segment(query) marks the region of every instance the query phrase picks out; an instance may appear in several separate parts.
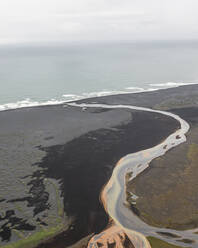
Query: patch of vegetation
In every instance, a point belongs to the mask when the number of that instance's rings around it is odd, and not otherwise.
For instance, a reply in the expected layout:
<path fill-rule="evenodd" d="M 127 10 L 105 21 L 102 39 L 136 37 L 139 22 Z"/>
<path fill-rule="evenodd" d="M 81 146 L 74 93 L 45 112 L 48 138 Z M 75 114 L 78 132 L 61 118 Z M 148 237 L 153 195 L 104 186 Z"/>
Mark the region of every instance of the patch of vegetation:
<path fill-rule="evenodd" d="M 154 237 L 148 236 L 150 237 L 147 237 L 148 240 L 152 248 L 182 248 L 181 246 L 177 246 L 166 242 Z"/>
<path fill-rule="evenodd" d="M 180 97 L 182 96 L 175 98 L 169 99 L 161 102 L 161 103 L 155 105 L 154 107 L 155 109 L 166 110 L 174 108 L 174 109 L 177 108 L 189 107 L 197 105 L 197 103 L 198 99 L 196 95 L 194 96 L 190 97 L 192 98 L 186 97 Z"/>
<path fill-rule="evenodd" d="M 12 228 L 13 232 L 15 232 L 18 237 L 22 239 L 26 237 L 24 235 L 21 231 L 14 229 L 13 230 Z"/>
<path fill-rule="evenodd" d="M 136 207 L 142 220 L 151 225 L 159 227 L 163 227 L 180 230 L 192 229 L 198 227 L 198 197 L 197 193 L 198 189 L 198 185 L 197 181 L 198 175 L 198 144 L 192 141 L 187 144 L 182 144 L 159 159 L 152 161 L 150 169 L 146 171 L 139 177 L 127 185 L 127 191 L 132 192 L 138 196 L 135 207 Z M 191 135 L 195 141 L 198 139 L 197 134 L 197 128 Z M 127 198 L 129 203 L 133 205 L 133 201 L 128 197 Z M 127 196 L 131 195 L 127 192 Z"/>
<path fill-rule="evenodd" d="M 189 161 L 194 162 L 196 162 L 198 159 L 198 144 L 193 143 L 193 145 L 192 143 L 189 147 L 189 149 L 187 154 Z"/>
<path fill-rule="evenodd" d="M 59 217 L 63 218 L 64 216 L 64 209 L 63 204 L 61 200 L 60 194 L 60 190 L 59 189 L 55 183 L 48 179 L 48 182 L 54 187 L 56 194 L 56 199 L 58 214 Z"/>
<path fill-rule="evenodd" d="M 54 236 L 65 229 L 63 228 L 65 227 L 63 223 L 62 223 L 54 227 L 47 229 L 41 231 L 31 235 L 18 241 L 17 242 L 2 246 L 2 248 L 32 248 L 36 247 L 39 243 L 53 237 Z"/>
<path fill-rule="evenodd" d="M 40 227 L 40 231 L 36 232 L 36 233 L 25 236 L 23 233 L 17 230 L 13 229 L 13 230 L 20 239 L 16 242 L 11 243 L 7 245 L 2 246 L 2 248 L 33 248 L 35 247 L 42 242 L 49 239 L 53 237 L 64 230 L 66 227 L 64 223 L 64 210 L 60 195 L 59 190 L 55 183 L 51 182 L 53 181 L 48 180 L 48 183 L 52 185 L 56 193 L 56 197 L 57 207 L 58 214 L 56 218 L 53 222 L 55 226 L 47 228 L 45 228 L 41 225 L 39 225 Z M 16 205 L 16 210 L 21 211 L 20 205 Z"/>

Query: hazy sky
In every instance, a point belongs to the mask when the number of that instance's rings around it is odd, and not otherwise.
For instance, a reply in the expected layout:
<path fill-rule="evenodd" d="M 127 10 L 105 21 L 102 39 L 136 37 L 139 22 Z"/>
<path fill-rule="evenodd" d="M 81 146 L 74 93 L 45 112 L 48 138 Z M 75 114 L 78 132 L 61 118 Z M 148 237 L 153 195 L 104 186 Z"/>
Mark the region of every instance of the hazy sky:
<path fill-rule="evenodd" d="M 198 39 L 198 0 L 0 0 L 0 43 L 37 42 L 95 40 L 159 40 Z"/>

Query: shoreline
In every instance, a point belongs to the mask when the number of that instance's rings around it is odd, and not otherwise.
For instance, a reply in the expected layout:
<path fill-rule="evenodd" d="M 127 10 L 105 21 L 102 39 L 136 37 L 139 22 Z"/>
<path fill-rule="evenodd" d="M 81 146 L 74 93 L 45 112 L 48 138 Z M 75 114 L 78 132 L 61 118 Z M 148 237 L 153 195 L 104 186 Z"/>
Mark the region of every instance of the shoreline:
<path fill-rule="evenodd" d="M 95 99 L 106 97 L 116 96 L 123 95 L 129 95 L 146 93 L 158 91 L 161 91 L 169 89 L 174 89 L 179 87 L 195 85 L 198 85 L 198 82 L 194 83 L 173 83 L 171 81 L 169 85 L 169 83 L 155 84 L 150 85 L 155 87 L 155 85 L 159 87 L 160 84 L 160 88 L 151 88 L 146 89 L 135 87 L 128 87 L 136 89 L 135 88 L 139 89 L 139 90 L 132 92 L 126 90 L 126 89 L 122 91 L 122 90 L 114 92 L 115 91 L 102 91 L 96 92 L 84 93 L 81 95 L 68 94 L 68 96 L 72 96 L 72 99 L 66 100 L 53 100 L 39 101 L 41 102 L 36 101 L 32 101 L 28 98 L 11 103 L 8 103 L 0 104 L 0 112 L 2 111 L 17 110 L 15 109 L 28 108 L 41 107 L 50 106 L 54 106 L 67 104 L 73 102 L 78 102 Z"/>

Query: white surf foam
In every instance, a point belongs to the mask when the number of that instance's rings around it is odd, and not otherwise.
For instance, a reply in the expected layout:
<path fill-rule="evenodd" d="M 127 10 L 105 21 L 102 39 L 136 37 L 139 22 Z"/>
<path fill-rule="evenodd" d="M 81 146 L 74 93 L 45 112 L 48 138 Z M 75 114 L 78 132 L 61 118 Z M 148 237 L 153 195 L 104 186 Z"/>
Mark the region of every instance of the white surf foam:
<path fill-rule="evenodd" d="M 149 84 L 149 86 L 159 87 L 163 87 L 167 88 L 172 87 L 177 87 L 187 85 L 197 84 L 197 82 L 186 83 L 182 82 L 167 82 L 165 83 L 161 83 L 153 84 Z"/>
<path fill-rule="evenodd" d="M 135 93 L 136 92 L 146 91 L 145 90 L 144 88 L 136 87 L 127 87 L 124 89 L 129 90 Z"/>
<path fill-rule="evenodd" d="M 2 111 L 21 108 L 30 107 L 43 106 L 52 105 L 56 105 L 78 100 L 96 97 L 100 97 L 104 96 L 113 95 L 123 94 L 136 93 L 152 91 L 155 91 L 164 88 L 176 87 L 184 85 L 195 84 L 197 84 L 197 82 L 190 83 L 166 82 L 167 83 L 149 84 L 150 88 L 145 88 L 130 86 L 132 87 L 127 87 L 123 90 L 119 91 L 115 91 L 103 90 L 99 92 L 93 92 L 78 94 L 80 95 L 74 94 L 63 94 L 61 98 L 59 99 L 53 99 L 55 98 L 45 101 L 35 101 L 29 98 L 23 99 L 23 100 L 12 103 L 8 103 L 2 104 L 0 106 L 0 111 Z"/>
<path fill-rule="evenodd" d="M 64 94 L 63 97 L 68 98 L 72 98 L 76 96 L 75 94 Z"/>
<path fill-rule="evenodd" d="M 48 101 L 41 102 L 37 101 L 31 101 L 28 97 L 27 99 L 20 101 L 18 101 L 14 103 L 8 103 L 0 105 L 0 111 L 4 111 L 6 110 L 22 108 L 27 107 L 32 107 L 39 106 L 52 105 L 61 104 L 65 102 L 66 101 L 60 101 L 53 99 L 52 99 Z"/>

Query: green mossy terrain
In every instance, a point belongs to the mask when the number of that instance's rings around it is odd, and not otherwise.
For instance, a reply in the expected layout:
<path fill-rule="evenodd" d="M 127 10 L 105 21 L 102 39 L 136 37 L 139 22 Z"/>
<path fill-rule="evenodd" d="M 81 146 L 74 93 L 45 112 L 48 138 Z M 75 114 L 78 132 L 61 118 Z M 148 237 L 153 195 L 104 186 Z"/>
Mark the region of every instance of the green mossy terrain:
<path fill-rule="evenodd" d="M 179 96 L 175 98 L 176 97 L 169 98 L 163 101 L 158 104 L 157 104 L 153 107 L 156 109 L 164 110 L 168 110 L 173 108 L 176 109 L 174 108 L 192 107 L 196 105 L 198 101 L 198 97 L 195 93 L 195 95 L 191 95 L 190 99 L 189 96 L 183 97 L 184 96 Z"/>
<path fill-rule="evenodd" d="M 154 237 L 147 237 L 148 240 L 152 248 L 182 248 L 182 247 L 171 244 L 161 240 Z"/>
<path fill-rule="evenodd" d="M 1 247 L 3 248 L 33 248 L 35 247 L 42 242 L 53 237 L 59 233 L 60 232 L 64 230 L 64 225 L 62 224 L 60 224 L 55 227 L 54 227 L 47 229 L 43 230 L 32 235 L 28 237 L 22 239 L 14 243 L 9 244 L 4 246 Z"/>
<path fill-rule="evenodd" d="M 60 194 L 59 190 L 57 186 L 54 182 L 50 180 L 46 180 L 48 183 L 52 185 L 56 193 L 57 216 L 57 217 L 58 218 L 54 219 L 54 225 L 56 222 L 56 226 L 54 226 L 46 228 L 41 225 L 40 226 L 41 230 L 37 232 L 27 236 L 24 235 L 23 232 L 13 229 L 13 230 L 20 239 L 16 242 L 11 243 L 7 245 L 2 246 L 2 248 L 34 248 L 40 243 L 50 239 L 57 235 L 59 233 L 65 230 L 68 226 L 64 224 L 65 219 L 64 218 L 64 212 L 63 205 L 61 201 Z"/>
<path fill-rule="evenodd" d="M 193 127 L 188 135 L 187 143 L 184 143 L 168 152 L 167 154 L 152 161 L 149 169 L 145 171 L 137 178 L 127 185 L 127 191 L 133 193 L 139 197 L 136 201 L 136 205 L 133 205 L 143 221 L 154 226 L 163 227 L 181 230 L 194 228 L 198 227 L 198 180 L 197 182 L 198 174 L 198 127 Z M 128 193 L 128 202 L 132 203 L 129 197 L 130 193 Z"/>

